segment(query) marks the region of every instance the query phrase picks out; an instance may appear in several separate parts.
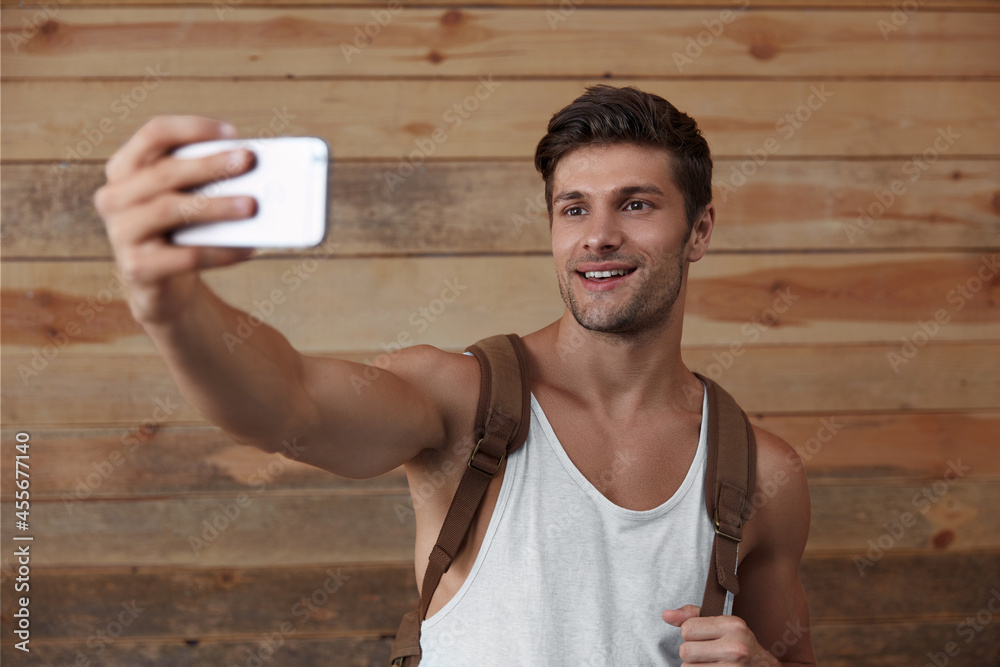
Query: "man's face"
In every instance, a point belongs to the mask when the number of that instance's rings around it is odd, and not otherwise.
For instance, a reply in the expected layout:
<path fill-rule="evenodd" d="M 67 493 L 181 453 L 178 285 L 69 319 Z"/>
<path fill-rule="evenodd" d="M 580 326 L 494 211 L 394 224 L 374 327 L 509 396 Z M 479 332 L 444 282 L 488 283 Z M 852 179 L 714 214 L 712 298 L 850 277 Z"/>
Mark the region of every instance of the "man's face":
<path fill-rule="evenodd" d="M 553 252 L 562 298 L 580 325 L 589 330 L 616 334 L 636 334 L 665 326 L 682 289 L 687 262 L 697 260 L 704 253 L 698 231 L 689 239 L 683 196 L 674 183 L 670 166 L 670 155 L 666 150 L 629 144 L 583 146 L 562 157 L 553 173 L 553 209 L 552 236 Z M 710 205 L 707 214 L 715 216 Z"/>

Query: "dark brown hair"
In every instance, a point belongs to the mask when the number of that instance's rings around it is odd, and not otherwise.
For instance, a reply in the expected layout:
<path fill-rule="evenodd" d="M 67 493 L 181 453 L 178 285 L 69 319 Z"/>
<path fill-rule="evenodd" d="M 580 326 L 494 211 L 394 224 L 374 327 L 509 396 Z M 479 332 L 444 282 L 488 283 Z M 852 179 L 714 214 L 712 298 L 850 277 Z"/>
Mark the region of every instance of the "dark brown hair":
<path fill-rule="evenodd" d="M 538 144 L 533 162 L 545 181 L 545 196 L 551 223 L 552 215 L 552 188 L 554 171 L 560 159 L 573 150 L 585 145 L 629 143 L 667 149 L 672 156 L 671 165 L 676 185 L 683 195 L 689 231 L 712 197 L 712 162 L 708 145 L 694 119 L 679 110 L 663 98 L 631 86 L 618 88 L 603 84 L 588 87 L 585 93 L 554 115 L 548 125 L 548 131 Z"/>

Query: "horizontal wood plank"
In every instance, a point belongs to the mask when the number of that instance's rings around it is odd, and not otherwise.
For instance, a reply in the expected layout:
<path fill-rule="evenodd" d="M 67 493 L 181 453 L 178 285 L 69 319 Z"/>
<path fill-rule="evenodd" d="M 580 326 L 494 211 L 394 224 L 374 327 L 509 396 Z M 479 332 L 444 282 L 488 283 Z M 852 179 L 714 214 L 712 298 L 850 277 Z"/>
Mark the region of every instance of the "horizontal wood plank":
<path fill-rule="evenodd" d="M 254 665 L 258 659 L 263 664 L 289 664 L 298 667 L 374 667 L 388 664 L 393 638 L 361 638 L 299 639 L 302 634 L 297 631 L 286 638 L 281 636 L 279 622 L 277 630 L 270 628 L 244 640 L 220 642 L 178 638 L 166 641 L 146 638 L 130 641 L 125 637 L 111 644 L 76 642 L 47 643 L 32 639 L 30 662 L 39 665 L 95 665 L 98 658 L 102 667 L 135 667 L 139 665 L 161 667 L 216 667 L 222 665 Z M 13 662 L 24 659 L 11 643 L 0 648 L 0 659 L 9 664 L 32 664 Z M 76 663 L 77 659 L 89 661 Z"/>
<path fill-rule="evenodd" d="M 146 81 L 5 81 L 0 89 L 5 97 L 19 101 L 6 112 L 1 146 L 5 160 L 76 161 L 107 158 L 152 115 L 190 113 L 227 119 L 238 126 L 242 136 L 313 135 L 329 140 L 335 158 L 379 158 L 399 161 L 393 177 L 403 179 L 430 158 L 530 158 L 550 116 L 583 92 L 585 81 L 489 80 L 256 81 L 251 85 L 238 81 L 152 80 Z M 728 81 L 721 96 L 719 81 L 641 81 L 641 87 L 664 96 L 697 119 L 717 157 L 746 157 L 747 151 L 780 156 L 909 156 L 937 150 L 950 158 L 1000 155 L 1000 129 L 994 121 L 994 109 L 1000 106 L 1000 82 L 910 81 Z"/>
<path fill-rule="evenodd" d="M 940 159 L 915 174 L 910 160 L 835 161 L 803 162 L 772 158 L 740 188 L 730 191 L 725 185 L 757 167 L 747 160 L 715 160 L 717 223 L 712 236 L 712 251 L 871 249 L 1000 249 L 1000 162 Z M 331 171 L 329 203 L 331 231 L 340 255 L 391 254 L 549 252 L 550 240 L 541 179 L 529 162 L 433 162 L 392 188 L 383 176 L 396 166 L 391 162 L 338 162 Z M 71 165 L 7 164 L 0 166 L 0 201 L 4 223 L 1 234 L 5 258 L 110 258 L 104 226 L 92 204 L 93 193 L 105 182 L 102 164 L 82 162 Z M 891 192 L 892 184 L 906 189 L 899 197 Z"/>
<path fill-rule="evenodd" d="M 124 638 L 110 645 L 87 644 L 83 641 L 48 643 L 44 640 L 32 640 L 32 654 L 39 665 L 70 665 L 82 655 L 86 659 L 94 658 L 98 648 L 104 648 L 100 656 L 103 667 L 133 667 L 142 663 L 162 667 L 184 667 L 247 663 L 252 655 L 286 659 L 301 667 L 332 665 L 336 667 L 369 667 L 388 663 L 392 639 L 352 638 L 298 639 L 292 634 L 288 639 L 272 636 L 273 646 L 259 637 L 231 641 L 171 640 L 144 639 L 131 642 Z M 940 661 L 948 643 L 953 641 L 960 650 L 961 665 L 990 665 L 995 657 L 1000 641 L 1000 626 L 993 624 L 982 626 L 961 625 L 961 621 L 940 622 L 882 623 L 814 625 L 811 629 L 812 644 L 819 664 L 831 667 L 892 667 L 927 664 L 927 653 L 937 654 Z M 0 656 L 5 662 L 19 659 L 11 643 L 4 643 Z"/>
<path fill-rule="evenodd" d="M 412 564 L 351 565 L 332 564 L 309 567 L 162 569 L 158 568 L 38 570 L 33 574 L 35 619 L 34 636 L 40 643 L 60 639 L 84 639 L 114 620 L 126 604 L 141 609 L 121 643 L 147 642 L 164 637 L 192 643 L 256 642 L 262 633 L 279 632 L 283 622 L 291 625 L 295 632 L 286 632 L 286 638 L 329 637 L 349 633 L 393 633 L 399 617 L 416 603 L 416 589 Z M 996 552 L 932 555 L 889 553 L 862 578 L 848 556 L 805 556 L 799 571 L 809 599 L 813 629 L 828 637 L 847 624 L 884 626 L 890 631 L 886 643 L 893 645 L 891 628 L 894 623 L 935 624 L 954 630 L 959 621 L 985 607 L 997 593 L 995 582 L 1000 570 L 1000 555 Z M 2 614 L 8 618 L 15 600 L 5 595 Z M 905 579 L 920 585 L 899 585 Z"/>
<path fill-rule="evenodd" d="M 34 537 L 36 546 L 32 563 L 40 567 L 122 566 L 130 565 L 225 566 L 309 565 L 330 562 L 379 562 L 412 560 L 415 525 L 409 492 L 395 490 L 342 493 L 287 494 L 260 488 L 207 498 L 163 499 L 37 501 L 31 507 L 28 534 Z M 1000 482 L 964 479 L 958 466 L 955 473 L 927 483 L 825 485 L 811 488 L 812 522 L 808 547 L 812 551 L 844 552 L 878 562 L 876 549 L 937 553 L 1000 548 L 1000 520 L 992 510 L 1000 500 Z M 753 505 L 763 508 L 780 488 L 781 480 L 760 478 Z M 2 535 L 8 541 L 15 528 L 5 522 Z M 13 502 L 1 504 L 6 516 L 14 516 Z"/>
<path fill-rule="evenodd" d="M 222 4 L 222 17 L 233 16 L 229 10 L 246 9 L 253 7 L 286 6 L 369 7 L 380 10 L 387 6 L 386 0 L 267 0 L 233 0 Z M 805 0 L 767 0 L 753 3 L 753 8 L 766 8 L 770 7 L 807 9 L 812 11 L 845 7 L 850 8 L 893 9 L 893 0 L 824 0 L 822 4 L 810 3 Z M 921 6 L 927 9 L 962 11 L 966 10 L 998 8 L 998 0 L 924 0 Z M 564 0 L 484 0 L 475 4 L 482 7 L 537 7 L 551 9 L 568 9 Z M 64 0 L 61 4 L 67 7 L 82 7 L 97 6 L 142 7 L 164 4 L 160 0 Z M 628 7 L 690 7 L 691 3 L 687 0 L 629 0 Z M 405 0 L 405 6 L 413 8 L 420 7 L 463 6 L 457 3 L 434 0 Z M 706 0 L 698 6 L 732 9 L 743 3 L 735 3 L 731 0 Z M 587 2 L 587 8 L 622 8 L 609 0 Z M 217 6 L 216 0 L 192 0 L 184 4 L 194 6 Z M 0 6 L 7 7 L 22 6 L 23 0 L 0 0 Z"/>
<path fill-rule="evenodd" d="M 895 374 L 887 358 L 889 354 L 899 354 L 900 346 L 860 345 L 748 347 L 737 357 L 726 348 L 698 347 L 685 348 L 684 356 L 689 367 L 718 379 L 749 413 L 832 414 L 881 412 L 902 410 L 937 411 L 1000 410 L 1000 343 L 961 343 L 937 342 L 922 348 Z M 8 353 L 3 354 L 2 401 L 0 416 L 7 427 L 28 424 L 39 426 L 77 425 L 134 428 L 149 424 L 191 423 L 203 421 L 181 397 L 161 358 L 151 355 L 77 355 L 65 352 L 49 360 L 37 355 Z M 336 357 L 372 364 L 379 352 L 337 353 Z M 497 331 L 484 328 L 474 340 Z M 381 362 L 391 373 L 391 356 Z M 175 406 L 165 415 L 163 404 Z M 36 375 L 31 373 L 33 363 L 40 368 Z"/>
<path fill-rule="evenodd" d="M 730 345 L 737 356 L 753 345 L 882 342 L 916 340 L 921 346 L 931 341 L 994 340 L 1000 320 L 1000 253 L 710 255 L 691 268 L 685 307 L 684 345 Z M 339 258 L 332 242 L 309 257 L 272 257 L 204 275 L 206 281 L 224 299 L 248 315 L 236 318 L 216 345 L 219 353 L 237 353 L 262 320 L 284 333 L 298 350 L 322 353 L 364 349 L 387 350 L 424 342 L 457 349 L 482 336 L 484 307 L 509 329 L 524 332 L 539 329 L 559 318 L 563 311 L 550 257 Z M 50 347 L 65 352 L 96 354 L 152 353 L 152 344 L 132 318 L 114 265 L 107 262 L 6 262 L 3 266 L 3 337 L 6 353 L 30 353 Z M 891 368 L 909 364 L 905 358 Z"/>
<path fill-rule="evenodd" d="M 476 76 L 488 72 L 498 76 L 585 77 L 723 76 L 727 77 L 882 76 L 997 76 L 1000 72 L 994 36 L 1000 31 L 1000 13 L 939 12 L 926 8 L 894 23 L 890 14 L 856 11 L 740 10 L 737 3 L 730 9 L 595 9 L 587 5 L 555 11 L 538 8 L 494 9 L 412 8 L 394 13 L 381 9 L 379 22 L 370 9 L 227 8 L 223 2 L 212 7 L 83 9 L 63 8 L 36 31 L 13 30 L 0 46 L 7 78 L 145 77 L 147 63 L 158 63 L 171 77 L 286 77 Z M 5 11 L 7 24 L 22 27 L 37 10 Z"/>
<path fill-rule="evenodd" d="M 413 564 L 341 565 L 332 561 L 312 567 L 286 566 L 267 568 L 199 568 L 187 569 L 134 567 L 125 571 L 94 568 L 64 571 L 35 570 L 32 580 L 32 611 L 37 613 L 31 634 L 33 639 L 86 638 L 116 619 L 124 604 L 142 612 L 136 614 L 122 641 L 166 636 L 200 641 L 244 635 L 242 639 L 250 644 L 265 633 L 281 632 L 282 623 L 288 623 L 295 632 L 287 632 L 285 637 L 358 633 L 394 635 L 400 617 L 418 603 Z M 3 613 L 7 619 L 15 604 L 14 596 L 4 596 Z"/>
<path fill-rule="evenodd" d="M 409 494 L 405 491 L 353 495 L 333 494 L 279 495 L 262 488 L 219 497 L 176 500 L 82 501 L 32 502 L 28 532 L 17 532 L 35 537 L 32 564 L 39 567 L 158 565 L 197 566 L 233 566 L 304 565 L 337 562 L 377 562 L 413 560 L 415 526 Z M 9 543 L 15 527 L 5 522 L 1 531 Z M 7 516 L 14 516 L 14 503 L 2 504 Z"/>
<path fill-rule="evenodd" d="M 875 415 L 850 414 L 827 417 L 778 415 L 751 417 L 754 423 L 784 439 L 796 449 L 809 475 L 811 485 L 829 484 L 833 485 L 860 479 L 881 479 L 888 482 L 917 479 L 933 481 L 943 478 L 949 467 L 949 461 L 958 461 L 969 468 L 966 478 L 1000 478 L 1000 457 L 996 457 L 996 442 L 1000 427 L 1000 416 L 993 413 L 975 414 L 934 413 L 926 414 L 899 413 Z"/>
<path fill-rule="evenodd" d="M 101 428 L 86 429 L 21 426 L 30 438 L 31 494 L 35 500 L 63 500 L 116 499 L 210 495 L 230 497 L 234 492 L 255 492 L 264 486 L 273 492 L 311 494 L 318 491 L 362 494 L 377 491 L 408 491 L 402 468 L 369 480 L 346 479 L 278 455 L 239 445 L 217 428 L 205 426 L 174 426 L 125 429 Z M 964 479 L 1000 479 L 1000 461 L 995 455 L 995 434 L 1000 431 L 1000 413 L 964 414 L 939 413 L 898 415 L 771 416 L 754 417 L 753 422 L 787 440 L 800 454 L 812 485 L 834 485 L 869 480 L 895 484 L 902 480 L 930 482 L 943 478 L 953 460 L 969 468 Z M 0 449 L 5 461 L 14 461 L 17 429 L 4 428 L 0 435 Z M 14 500 L 13 467 L 3 465 L 3 500 Z"/>
<path fill-rule="evenodd" d="M 116 499 L 210 495 L 228 498 L 239 492 L 257 494 L 265 489 L 307 495 L 318 491 L 362 494 L 376 491 L 406 493 L 408 488 L 402 467 L 375 478 L 361 480 L 344 478 L 294 460 L 295 449 L 285 449 L 287 456 L 266 453 L 255 448 L 238 444 L 218 428 L 206 426 L 159 426 L 148 424 L 127 430 L 110 428 L 74 429 L 21 428 L 29 435 L 32 499 L 41 500 L 80 501 L 99 498 Z M 5 428 L 2 432 L 0 449 L 11 462 L 16 453 L 16 431 Z M 3 466 L 3 499 L 14 500 L 13 466 Z"/>

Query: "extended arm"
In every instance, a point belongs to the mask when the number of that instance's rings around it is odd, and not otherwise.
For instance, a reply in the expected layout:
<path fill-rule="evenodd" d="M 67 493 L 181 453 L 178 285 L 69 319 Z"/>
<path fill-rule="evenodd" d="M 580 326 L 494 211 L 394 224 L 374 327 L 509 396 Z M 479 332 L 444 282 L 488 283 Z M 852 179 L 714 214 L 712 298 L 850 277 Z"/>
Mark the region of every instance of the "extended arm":
<path fill-rule="evenodd" d="M 235 333 L 237 318 L 244 314 L 226 304 L 201 281 L 199 270 L 230 265 L 250 257 L 249 250 L 174 246 L 165 237 L 170 230 L 183 224 L 251 217 L 255 202 L 246 196 L 198 200 L 185 189 L 219 178 L 243 173 L 254 166 L 251 153 L 239 151 L 196 159 L 171 159 L 169 151 L 181 144 L 233 136 L 222 122 L 194 117 L 159 117 L 144 125 L 107 164 L 107 184 L 95 194 L 94 203 L 105 221 L 113 251 L 126 279 L 130 309 L 164 358 L 184 397 L 203 415 L 242 442 L 270 451 L 280 451 L 283 441 L 296 439 L 301 460 L 349 477 L 374 476 L 412 459 L 421 449 L 437 447 L 446 439 L 441 411 L 421 388 L 393 373 L 380 371 L 378 380 L 357 392 L 350 377 L 364 372 L 365 366 L 341 360 L 305 356 L 297 352 L 280 333 L 264 324 L 233 350 L 226 344 L 225 335 Z M 442 352 L 426 348 L 401 351 L 396 366 L 409 369 Z"/>

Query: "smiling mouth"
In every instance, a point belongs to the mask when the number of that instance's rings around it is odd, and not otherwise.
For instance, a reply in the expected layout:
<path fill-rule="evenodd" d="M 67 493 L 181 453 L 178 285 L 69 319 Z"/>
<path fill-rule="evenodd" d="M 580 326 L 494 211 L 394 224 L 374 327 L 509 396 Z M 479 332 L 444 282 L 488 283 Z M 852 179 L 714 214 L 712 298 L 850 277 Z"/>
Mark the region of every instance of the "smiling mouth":
<path fill-rule="evenodd" d="M 589 280 L 594 280 L 600 282 L 609 278 L 622 277 L 628 275 L 636 269 L 614 269 L 612 270 L 578 272 L 584 277 Z"/>

